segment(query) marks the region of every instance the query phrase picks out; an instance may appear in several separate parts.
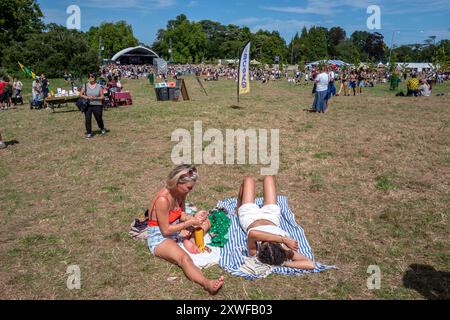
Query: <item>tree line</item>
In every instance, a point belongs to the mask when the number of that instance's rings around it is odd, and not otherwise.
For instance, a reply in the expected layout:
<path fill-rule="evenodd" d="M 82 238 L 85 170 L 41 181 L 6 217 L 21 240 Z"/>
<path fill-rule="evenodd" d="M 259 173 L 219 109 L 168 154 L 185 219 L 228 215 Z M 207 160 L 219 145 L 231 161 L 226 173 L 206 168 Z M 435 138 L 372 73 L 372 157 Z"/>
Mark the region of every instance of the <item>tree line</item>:
<path fill-rule="evenodd" d="M 243 47 L 248 41 L 252 41 L 251 57 L 265 64 L 274 64 L 276 60 L 288 64 L 298 64 L 325 59 L 338 59 L 355 64 L 362 62 L 386 62 L 393 57 L 403 62 L 431 62 L 442 56 L 442 51 L 448 62 L 450 56 L 450 40 L 443 40 L 436 44 L 429 39 L 423 44 L 402 45 L 391 50 L 385 42 L 383 35 L 377 32 L 357 31 L 348 36 L 343 28 L 338 26 L 328 29 L 324 27 L 314 26 L 308 29 L 304 27 L 300 32 L 295 34 L 288 44 L 277 31 L 258 30 L 252 33 L 248 27 L 240 27 L 232 24 L 226 25 L 211 20 L 191 21 L 182 13 L 174 19 L 168 21 L 166 28 L 158 30 L 156 39 L 152 46 L 154 50 L 164 58 L 179 63 L 191 63 L 210 62 L 226 58 L 230 59 L 237 58 L 239 49 Z"/>
<path fill-rule="evenodd" d="M 403 45 L 391 51 L 386 44 L 382 34 L 375 32 L 355 31 L 348 37 L 344 28 L 336 27 L 329 29 L 319 26 L 305 27 L 287 43 L 277 31 L 260 30 L 253 32 L 247 27 L 241 27 L 233 24 L 225 25 L 212 20 L 191 21 L 182 13 L 174 19 L 168 21 L 166 28 L 157 31 L 156 39 L 150 47 L 162 57 L 175 63 L 214 63 L 219 59 L 234 59 L 238 57 L 238 52 L 248 41 L 252 42 L 251 57 L 265 64 L 281 63 L 302 65 L 307 62 L 325 59 L 340 59 L 350 63 L 387 61 L 416 62 L 448 61 L 450 53 L 450 40 L 442 40 L 436 44 L 433 38 L 422 44 Z M 102 59 L 109 59 L 117 52 L 125 48 L 142 44 L 134 35 L 131 26 L 124 21 L 114 23 L 104 22 L 98 26 L 92 27 L 86 32 L 70 30 L 63 26 L 43 23 L 43 14 L 36 0 L 1 0 L 0 5 L 0 46 L 1 68 L 10 74 L 18 71 L 17 60 L 38 74 L 44 72 L 51 77 L 60 77 L 66 72 L 79 76 L 97 68 Z"/>
<path fill-rule="evenodd" d="M 65 72 L 70 73 L 74 76 L 79 77 L 93 71 L 97 70 L 99 65 L 103 58 L 110 59 L 116 52 L 131 46 L 137 46 L 139 42 L 134 35 L 132 27 L 124 21 L 113 23 L 105 22 L 96 27 L 92 27 L 86 32 L 68 29 L 64 26 L 53 24 L 43 24 L 43 14 L 36 0 L 1 0 L 0 5 L 0 65 L 4 73 L 15 74 L 19 71 L 18 61 L 37 74 L 44 73 L 49 77 L 62 77 Z"/>

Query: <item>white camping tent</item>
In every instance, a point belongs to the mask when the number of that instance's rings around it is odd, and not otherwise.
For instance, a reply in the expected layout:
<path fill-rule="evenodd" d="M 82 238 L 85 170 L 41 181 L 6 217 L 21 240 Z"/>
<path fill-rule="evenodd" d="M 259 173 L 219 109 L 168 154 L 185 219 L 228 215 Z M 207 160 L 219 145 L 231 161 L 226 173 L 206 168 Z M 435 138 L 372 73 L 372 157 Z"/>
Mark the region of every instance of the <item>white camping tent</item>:
<path fill-rule="evenodd" d="M 341 60 L 320 60 L 318 61 L 312 62 L 308 64 L 306 64 L 306 67 L 309 68 L 316 66 L 320 64 L 336 65 L 340 67 L 345 66 L 351 66 L 351 64 L 349 64 Z"/>

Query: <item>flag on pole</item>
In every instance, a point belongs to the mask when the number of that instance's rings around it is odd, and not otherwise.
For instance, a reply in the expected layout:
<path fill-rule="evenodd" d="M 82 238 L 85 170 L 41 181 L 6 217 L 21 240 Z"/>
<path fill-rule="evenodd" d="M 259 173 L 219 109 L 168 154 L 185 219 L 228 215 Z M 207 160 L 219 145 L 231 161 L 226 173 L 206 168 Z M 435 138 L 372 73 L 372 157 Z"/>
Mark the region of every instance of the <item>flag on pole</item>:
<path fill-rule="evenodd" d="M 18 63 L 18 64 L 22 71 L 27 75 L 34 79 L 36 78 L 36 74 L 25 66 L 19 62 Z"/>
<path fill-rule="evenodd" d="M 250 74 L 249 70 L 250 66 L 250 42 L 248 42 L 243 51 L 240 59 L 239 74 L 239 80 L 238 82 L 239 90 L 238 95 L 249 93 L 250 91 Z"/>
<path fill-rule="evenodd" d="M 19 61 L 18 64 L 23 73 L 26 73 L 24 68 L 24 64 L 23 66 Z"/>

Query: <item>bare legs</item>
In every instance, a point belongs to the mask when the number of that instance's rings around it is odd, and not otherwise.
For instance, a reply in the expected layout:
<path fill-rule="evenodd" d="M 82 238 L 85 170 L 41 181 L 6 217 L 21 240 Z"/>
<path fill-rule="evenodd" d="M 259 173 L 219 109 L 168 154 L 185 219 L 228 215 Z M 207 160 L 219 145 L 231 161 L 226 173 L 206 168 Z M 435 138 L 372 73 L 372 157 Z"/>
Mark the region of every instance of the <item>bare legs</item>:
<path fill-rule="evenodd" d="M 249 203 L 255 203 L 255 181 L 251 176 L 246 176 L 243 181 L 240 187 L 238 198 L 237 209 L 244 204 Z M 264 196 L 264 205 L 271 204 L 277 204 L 276 195 L 276 190 L 275 181 L 273 176 L 265 176 L 263 184 Z"/>
<path fill-rule="evenodd" d="M 208 292 L 213 295 L 217 294 L 217 293 L 224 283 L 224 279 L 222 275 L 217 280 L 210 280 L 205 277 L 200 269 L 194 264 L 192 260 L 187 253 L 182 250 L 175 241 L 169 239 L 164 241 L 157 247 L 155 251 L 155 255 L 172 263 L 176 264 L 181 267 L 187 278 L 192 281 L 202 286 Z"/>
<path fill-rule="evenodd" d="M 264 205 L 273 204 L 277 204 L 276 195 L 276 190 L 275 181 L 273 176 L 265 176 L 263 185 L 264 195 Z"/>

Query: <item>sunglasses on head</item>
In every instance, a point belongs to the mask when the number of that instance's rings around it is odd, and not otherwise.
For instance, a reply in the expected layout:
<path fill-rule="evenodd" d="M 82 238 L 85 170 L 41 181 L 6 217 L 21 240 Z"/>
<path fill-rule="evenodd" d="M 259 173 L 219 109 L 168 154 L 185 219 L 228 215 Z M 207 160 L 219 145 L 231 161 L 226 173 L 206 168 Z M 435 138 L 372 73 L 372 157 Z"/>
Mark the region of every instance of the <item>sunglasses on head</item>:
<path fill-rule="evenodd" d="M 197 175 L 197 169 L 193 168 L 191 169 L 189 169 L 189 171 L 187 173 L 180 176 L 180 180 L 188 177 L 191 178 Z"/>

